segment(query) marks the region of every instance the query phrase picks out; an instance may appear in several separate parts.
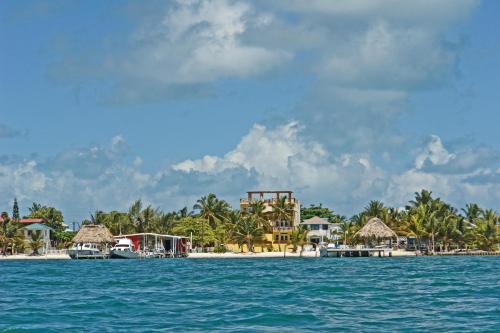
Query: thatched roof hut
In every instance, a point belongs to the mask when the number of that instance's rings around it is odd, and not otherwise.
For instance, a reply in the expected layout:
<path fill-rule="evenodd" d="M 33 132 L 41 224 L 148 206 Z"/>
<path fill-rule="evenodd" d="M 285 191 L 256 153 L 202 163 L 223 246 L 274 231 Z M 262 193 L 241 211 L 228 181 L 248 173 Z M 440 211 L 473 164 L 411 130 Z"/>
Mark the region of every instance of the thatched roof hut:
<path fill-rule="evenodd" d="M 397 238 L 397 234 L 384 223 L 381 219 L 374 217 L 369 220 L 355 235 L 354 237 L 360 238 L 371 239 L 388 239 Z"/>
<path fill-rule="evenodd" d="M 75 236 L 72 241 L 74 243 L 110 243 L 114 242 L 114 238 L 110 231 L 106 227 L 102 225 L 83 225 Z"/>

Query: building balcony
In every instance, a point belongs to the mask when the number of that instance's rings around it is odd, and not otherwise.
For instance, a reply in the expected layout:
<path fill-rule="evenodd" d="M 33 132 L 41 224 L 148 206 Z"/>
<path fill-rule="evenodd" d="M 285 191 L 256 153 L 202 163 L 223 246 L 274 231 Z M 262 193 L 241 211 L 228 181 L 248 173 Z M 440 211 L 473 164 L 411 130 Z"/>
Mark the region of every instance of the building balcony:
<path fill-rule="evenodd" d="M 290 226 L 273 226 L 273 232 L 291 232 L 294 228 Z"/>
<path fill-rule="evenodd" d="M 265 204 L 270 205 L 275 204 L 279 201 L 275 198 L 269 199 L 260 199 L 256 198 L 256 199 L 249 200 L 246 198 L 241 198 L 240 201 L 240 206 L 243 205 L 243 206 L 248 205 L 249 205 L 253 202 L 261 201 Z M 294 198 L 292 198 L 288 201 L 293 204 L 299 203 L 297 202 L 299 201 Z"/>

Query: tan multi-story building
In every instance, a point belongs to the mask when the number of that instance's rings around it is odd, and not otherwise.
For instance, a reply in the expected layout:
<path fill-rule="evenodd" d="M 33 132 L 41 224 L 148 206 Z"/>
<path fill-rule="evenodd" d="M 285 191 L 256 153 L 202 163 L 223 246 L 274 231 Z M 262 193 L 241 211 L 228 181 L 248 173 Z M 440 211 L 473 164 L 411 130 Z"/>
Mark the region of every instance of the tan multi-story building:
<path fill-rule="evenodd" d="M 241 212 L 248 212 L 251 208 L 252 203 L 259 201 L 263 203 L 264 208 L 263 213 L 264 218 L 268 220 L 271 228 L 264 236 L 264 242 L 276 249 L 279 248 L 279 244 L 285 244 L 289 242 L 291 233 L 295 227 L 299 225 L 300 221 L 300 202 L 294 197 L 292 191 L 249 191 L 247 194 L 247 198 L 240 199 L 240 208 Z M 289 207 L 290 214 L 289 218 L 278 218 L 274 206 L 284 198 Z"/>

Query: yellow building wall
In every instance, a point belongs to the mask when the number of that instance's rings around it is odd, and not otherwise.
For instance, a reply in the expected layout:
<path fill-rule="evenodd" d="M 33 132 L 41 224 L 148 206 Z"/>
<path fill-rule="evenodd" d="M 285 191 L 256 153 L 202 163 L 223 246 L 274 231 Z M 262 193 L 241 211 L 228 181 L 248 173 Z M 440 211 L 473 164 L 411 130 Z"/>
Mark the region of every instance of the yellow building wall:
<path fill-rule="evenodd" d="M 259 242 L 254 242 L 254 252 L 268 252 L 272 246 L 272 251 L 275 252 L 283 251 L 285 244 L 290 250 L 291 245 L 284 242 L 275 242 L 275 236 L 279 233 L 267 233 L 263 235 L 263 241 Z M 228 251 L 235 252 L 240 252 L 241 248 L 235 243 L 229 243 L 225 244 Z M 280 234 L 282 235 L 287 233 L 290 238 L 291 231 L 281 231 Z M 243 246 L 243 252 L 248 252 L 248 249 L 245 243 Z"/>

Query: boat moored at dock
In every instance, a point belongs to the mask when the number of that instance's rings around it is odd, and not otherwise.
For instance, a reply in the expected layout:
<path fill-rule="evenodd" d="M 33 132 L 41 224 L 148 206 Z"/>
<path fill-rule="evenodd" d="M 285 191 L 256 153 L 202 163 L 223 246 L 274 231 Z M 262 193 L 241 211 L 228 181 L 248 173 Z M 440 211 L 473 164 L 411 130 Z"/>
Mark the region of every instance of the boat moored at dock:
<path fill-rule="evenodd" d="M 116 245 L 111 250 L 110 258 L 131 259 L 171 258 L 182 257 L 187 257 L 189 245 L 187 237 L 152 233 L 137 233 L 134 234 L 115 236 Z"/>
<path fill-rule="evenodd" d="M 68 252 L 70 258 L 75 259 L 104 259 L 109 257 L 109 253 L 105 251 L 101 251 L 96 243 L 79 243 L 73 245 Z"/>
<path fill-rule="evenodd" d="M 110 258 L 115 259 L 137 259 L 139 258 L 139 254 L 134 248 L 133 244 L 131 240 L 127 238 L 120 238 L 116 244 L 111 248 L 110 254 Z"/>

